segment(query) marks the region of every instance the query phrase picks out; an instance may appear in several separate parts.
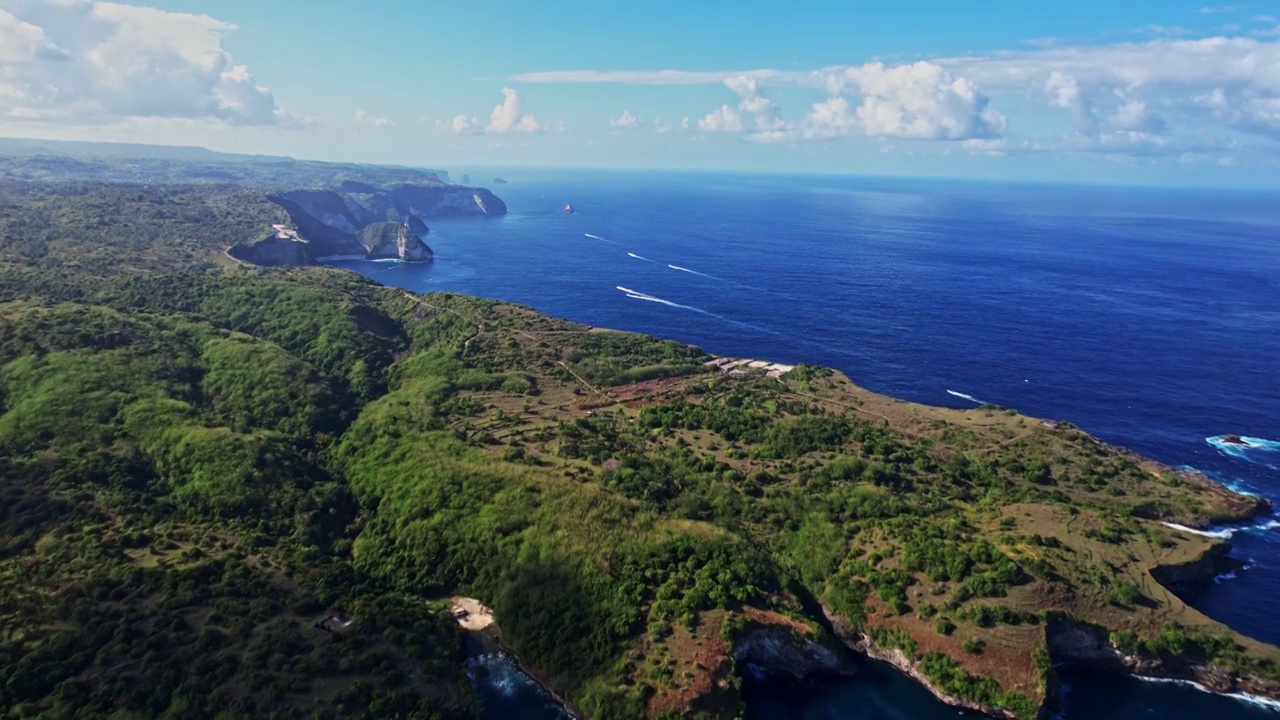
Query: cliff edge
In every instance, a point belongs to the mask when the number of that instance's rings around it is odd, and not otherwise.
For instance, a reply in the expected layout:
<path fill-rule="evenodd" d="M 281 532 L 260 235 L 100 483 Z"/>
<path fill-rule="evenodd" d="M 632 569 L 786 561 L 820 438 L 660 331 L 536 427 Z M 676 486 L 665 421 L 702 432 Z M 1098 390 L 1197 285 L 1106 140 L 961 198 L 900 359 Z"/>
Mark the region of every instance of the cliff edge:
<path fill-rule="evenodd" d="M 507 207 L 502 200 L 486 189 L 448 185 L 432 178 L 421 183 L 400 183 L 381 187 L 363 182 L 348 181 L 331 190 L 292 190 L 267 197 L 287 213 L 292 227 L 276 226 L 272 234 L 260 240 L 232 247 L 227 254 L 242 261 L 265 266 L 306 265 L 332 258 L 393 259 L 411 262 L 431 262 L 434 252 L 421 238 L 431 232 L 426 218 L 472 216 L 495 216 L 507 214 Z"/>

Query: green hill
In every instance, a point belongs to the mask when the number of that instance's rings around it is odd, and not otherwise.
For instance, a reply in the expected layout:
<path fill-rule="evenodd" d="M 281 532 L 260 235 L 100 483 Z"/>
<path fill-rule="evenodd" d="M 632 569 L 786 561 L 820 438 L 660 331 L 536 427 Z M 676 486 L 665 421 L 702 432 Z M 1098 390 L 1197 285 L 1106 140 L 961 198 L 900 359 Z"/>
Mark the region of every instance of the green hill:
<path fill-rule="evenodd" d="M 722 373 L 700 349 L 660 339 L 594 329 L 501 303 L 448 294 L 417 296 L 329 268 L 246 268 L 224 256 L 226 246 L 262 236 L 281 212 L 254 191 L 206 187 L 0 182 L 0 713 L 16 717 L 475 717 L 480 705 L 463 676 L 463 637 L 442 601 L 455 593 L 477 597 L 496 610 L 500 641 L 585 717 L 732 716 L 741 708 L 733 653 L 764 627 L 831 647 L 852 645 L 907 666 L 951 700 L 1029 718 L 1054 694 L 1053 661 L 1076 661 L 1279 696 L 1280 654 L 1198 614 L 1156 581 L 1213 574 L 1225 545 L 1165 526 L 1246 520 L 1262 509 L 1258 502 L 1103 444 L 1074 428 L 993 407 L 959 412 L 915 405 L 868 393 L 833 371 L 801 366 L 781 377 Z M 337 613 L 354 621 L 345 631 L 321 631 L 314 623 Z"/>

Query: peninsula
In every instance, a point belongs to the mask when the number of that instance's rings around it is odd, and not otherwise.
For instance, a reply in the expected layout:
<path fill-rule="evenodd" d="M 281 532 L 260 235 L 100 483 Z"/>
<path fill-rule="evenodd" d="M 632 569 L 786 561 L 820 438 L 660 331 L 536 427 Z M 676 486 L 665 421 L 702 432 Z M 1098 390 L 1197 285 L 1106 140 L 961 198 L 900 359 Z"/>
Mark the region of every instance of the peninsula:
<path fill-rule="evenodd" d="M 326 189 L 279 191 L 248 185 L 37 180 L 21 159 L 5 160 L 20 179 L 0 175 L 0 590 L 0 705 L 7 713 L 82 716 L 481 717 L 481 703 L 465 676 L 465 631 L 488 632 L 582 718 L 737 717 L 742 711 L 740 668 L 747 663 L 802 674 L 847 671 L 848 653 L 859 652 L 897 664 L 947 702 L 1004 718 L 1037 718 L 1058 699 L 1055 664 L 1074 663 L 1280 699 L 1280 649 L 1250 639 L 1188 607 L 1170 587 L 1211 577 L 1231 565 L 1228 542 L 1191 531 L 1267 515 L 1269 504 L 1098 441 L 1077 427 L 991 406 L 962 411 L 911 404 L 863 390 L 842 374 L 777 358 L 729 361 L 677 342 L 589 327 L 505 303 L 450 294 L 419 295 L 379 285 L 341 269 L 305 266 L 332 251 L 401 258 L 421 251 L 413 224 L 448 213 L 497 214 L 506 208 L 488 192 L 421 181 L 339 182 Z M 493 611 L 480 629 L 459 626 L 456 597 Z"/>

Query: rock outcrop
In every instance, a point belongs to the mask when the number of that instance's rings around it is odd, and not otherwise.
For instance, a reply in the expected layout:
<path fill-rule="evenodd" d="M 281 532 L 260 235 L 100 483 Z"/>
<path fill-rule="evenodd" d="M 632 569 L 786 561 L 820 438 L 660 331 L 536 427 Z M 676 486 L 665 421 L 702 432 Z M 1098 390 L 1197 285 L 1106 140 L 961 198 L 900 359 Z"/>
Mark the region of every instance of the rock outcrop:
<path fill-rule="evenodd" d="M 395 259 L 412 262 L 430 262 L 433 258 L 433 252 L 408 226 L 394 222 L 386 222 L 370 225 L 361 230 L 359 237 L 367 252 L 367 259 Z"/>
<path fill-rule="evenodd" d="M 385 193 L 395 205 L 405 216 L 414 215 L 422 218 L 471 215 L 506 215 L 507 208 L 504 202 L 487 189 L 456 186 L 430 186 L 419 184 L 400 184 L 386 189 Z"/>
<path fill-rule="evenodd" d="M 1127 654 L 1114 645 L 1111 634 L 1106 628 L 1065 617 L 1051 617 L 1046 626 L 1046 638 L 1050 656 L 1055 664 L 1072 664 L 1125 673 L 1141 677 L 1192 682 L 1219 693 L 1244 693 L 1269 698 L 1280 698 L 1280 681 L 1256 675 L 1215 662 L 1172 655 Z"/>
<path fill-rule="evenodd" d="M 1159 566 L 1151 570 L 1152 577 L 1164 586 L 1172 586 L 1208 582 L 1224 573 L 1239 569 L 1246 564 L 1242 561 L 1229 555 L 1233 545 L 1225 542 L 1215 544 L 1193 561 L 1182 564 L 1174 564 Z"/>
<path fill-rule="evenodd" d="M 434 217 L 481 216 L 504 215 L 507 211 L 505 203 L 486 189 L 447 185 L 433 176 L 423 183 L 403 183 L 382 187 L 359 181 L 344 181 L 337 190 L 299 190 L 280 193 L 268 198 L 288 213 L 294 229 L 289 231 L 278 226 L 272 235 L 255 243 L 237 246 L 227 252 L 236 259 L 260 265 L 308 265 L 320 260 L 338 258 L 396 259 L 413 262 L 431 262 L 434 252 L 420 239 L 431 231 L 425 219 Z"/>
<path fill-rule="evenodd" d="M 818 676 L 843 675 L 854 675 L 854 667 L 841 651 L 822 644 L 789 628 L 780 626 L 769 626 L 752 630 L 734 644 L 734 659 L 739 667 L 755 666 L 776 674 L 789 676 L 798 681 Z"/>
<path fill-rule="evenodd" d="M 295 237 L 283 236 L 277 233 L 255 243 L 234 246 L 227 251 L 230 256 L 241 261 L 263 266 L 290 266 L 311 265 L 314 261 L 310 253 L 309 244 Z"/>

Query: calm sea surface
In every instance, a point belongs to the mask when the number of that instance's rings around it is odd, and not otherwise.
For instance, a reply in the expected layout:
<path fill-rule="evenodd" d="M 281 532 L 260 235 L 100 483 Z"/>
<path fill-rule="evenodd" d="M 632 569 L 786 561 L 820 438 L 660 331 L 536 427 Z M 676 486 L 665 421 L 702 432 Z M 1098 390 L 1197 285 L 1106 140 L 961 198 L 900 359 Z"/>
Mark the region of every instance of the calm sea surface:
<path fill-rule="evenodd" d="M 918 402 L 971 407 L 958 393 L 1041 417 L 1070 421 L 1100 437 L 1175 465 L 1195 467 L 1240 490 L 1280 498 L 1280 195 L 1231 192 L 930 182 L 878 179 L 512 171 L 495 190 L 511 207 L 505 218 L 437 220 L 427 240 L 438 257 L 431 266 L 362 262 L 338 263 L 387 284 L 424 292 L 445 290 L 502 299 L 594 325 L 644 332 L 694 343 L 714 353 L 835 366 L 869 389 Z M 940 705 L 913 683 L 888 669 L 872 666 L 856 680 L 799 690 L 765 681 L 750 684 L 748 718 L 955 718 L 957 712 Z M 1280 532 L 1265 521 L 1234 533 L 1235 551 L 1249 567 L 1208 586 L 1183 591 L 1200 610 L 1260 640 L 1280 643 Z M 1271 717 L 1265 708 L 1183 687 L 1068 670 L 1067 719 Z M 483 689 L 495 699 L 495 717 L 514 717 L 510 694 L 522 692 L 518 681 Z M 1212 442 L 1227 432 L 1252 439 L 1247 451 Z M 527 717 L 549 717 L 537 707 Z"/>

